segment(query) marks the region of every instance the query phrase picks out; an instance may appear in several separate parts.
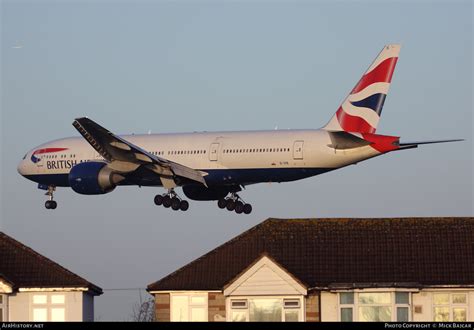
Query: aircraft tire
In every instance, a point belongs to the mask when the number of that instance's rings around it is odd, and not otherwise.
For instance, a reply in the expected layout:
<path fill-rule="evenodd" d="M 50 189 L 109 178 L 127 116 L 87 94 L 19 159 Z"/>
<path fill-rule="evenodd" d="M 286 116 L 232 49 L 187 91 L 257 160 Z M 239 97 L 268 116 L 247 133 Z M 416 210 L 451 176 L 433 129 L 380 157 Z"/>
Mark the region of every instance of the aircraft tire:
<path fill-rule="evenodd" d="M 53 200 L 54 201 L 49 201 L 51 202 L 50 205 L 50 209 L 56 209 L 57 207 L 57 202 Z"/>
<path fill-rule="evenodd" d="M 51 209 L 51 200 L 50 202 L 49 200 L 45 202 L 45 208 L 47 209 Z"/>
<path fill-rule="evenodd" d="M 229 200 L 228 199 L 226 207 L 228 211 L 233 211 L 235 208 L 235 204 L 237 203 L 233 202 L 235 201 Z"/>
<path fill-rule="evenodd" d="M 187 211 L 189 207 L 189 202 L 185 200 L 182 200 L 180 203 L 180 209 L 183 211 Z"/>
<path fill-rule="evenodd" d="M 180 209 L 180 201 L 177 197 L 173 197 L 171 200 L 171 208 L 176 211 Z"/>
<path fill-rule="evenodd" d="M 245 204 L 243 207 L 243 212 L 246 214 L 250 214 L 252 212 L 252 208 L 251 204 Z"/>
<path fill-rule="evenodd" d="M 218 203 L 218 207 L 222 209 L 226 208 L 227 204 L 227 201 L 229 200 L 222 198 L 220 200 L 219 198 L 217 205 Z"/>
<path fill-rule="evenodd" d="M 235 204 L 235 211 L 237 214 L 241 214 L 242 213 L 244 208 L 244 204 L 240 201 L 237 201 Z"/>
<path fill-rule="evenodd" d="M 163 199 L 163 205 L 165 208 L 169 208 L 170 207 L 172 203 L 171 198 L 170 196 L 165 196 Z"/>
<path fill-rule="evenodd" d="M 158 205 L 159 206 L 163 204 L 164 197 L 161 195 L 157 195 L 154 197 L 154 201 L 155 205 Z"/>

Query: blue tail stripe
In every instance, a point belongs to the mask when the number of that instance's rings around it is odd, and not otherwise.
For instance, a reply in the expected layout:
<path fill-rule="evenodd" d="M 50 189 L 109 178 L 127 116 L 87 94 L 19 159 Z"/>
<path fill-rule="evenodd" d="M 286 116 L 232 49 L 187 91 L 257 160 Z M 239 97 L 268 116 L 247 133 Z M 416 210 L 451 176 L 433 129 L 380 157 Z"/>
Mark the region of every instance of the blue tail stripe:
<path fill-rule="evenodd" d="M 386 96 L 386 94 L 382 93 L 377 93 L 359 101 L 351 102 L 351 104 L 357 107 L 361 107 L 373 109 L 371 110 L 375 111 L 380 117 L 382 110 L 383 106 Z"/>

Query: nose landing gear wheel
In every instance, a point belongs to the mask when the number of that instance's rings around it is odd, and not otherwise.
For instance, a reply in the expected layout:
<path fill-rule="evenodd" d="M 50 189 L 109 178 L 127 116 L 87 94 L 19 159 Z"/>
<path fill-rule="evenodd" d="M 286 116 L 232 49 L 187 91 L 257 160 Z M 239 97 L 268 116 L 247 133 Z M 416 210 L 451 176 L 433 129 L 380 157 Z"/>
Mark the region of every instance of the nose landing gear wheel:
<path fill-rule="evenodd" d="M 56 209 L 57 207 L 57 202 L 53 200 L 49 200 L 45 202 L 45 208 L 48 209 Z"/>
<path fill-rule="evenodd" d="M 48 209 L 56 209 L 57 207 L 57 202 L 53 200 L 53 194 L 56 188 L 55 186 L 48 186 L 47 190 L 48 191 L 44 194 L 49 197 L 49 201 L 48 199 L 45 203 L 45 208 Z"/>

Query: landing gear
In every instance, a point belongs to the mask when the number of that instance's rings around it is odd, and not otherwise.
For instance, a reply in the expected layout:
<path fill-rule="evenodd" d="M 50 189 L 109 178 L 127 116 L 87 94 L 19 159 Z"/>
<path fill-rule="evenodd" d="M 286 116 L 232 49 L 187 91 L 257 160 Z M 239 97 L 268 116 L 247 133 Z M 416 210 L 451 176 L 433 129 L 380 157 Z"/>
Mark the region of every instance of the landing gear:
<path fill-rule="evenodd" d="M 48 199 L 45 203 L 45 208 L 48 209 L 56 209 L 57 207 L 57 202 L 53 200 L 54 196 L 53 195 L 56 188 L 56 187 L 51 185 L 47 187 L 47 192 L 44 194 L 49 197 L 48 198 Z"/>
<path fill-rule="evenodd" d="M 227 203 L 227 199 L 223 198 L 222 198 L 218 200 L 218 207 L 222 209 L 226 208 Z"/>
<path fill-rule="evenodd" d="M 160 205 L 164 204 L 163 203 L 163 199 L 165 198 L 161 195 L 156 195 L 154 199 L 154 203 L 159 206 Z"/>
<path fill-rule="evenodd" d="M 240 201 L 237 201 L 235 204 L 235 211 L 237 214 L 241 214 L 243 211 L 244 204 Z"/>
<path fill-rule="evenodd" d="M 184 211 L 188 210 L 189 206 L 189 202 L 185 200 L 181 200 L 180 204 L 180 208 L 183 212 Z"/>
<path fill-rule="evenodd" d="M 170 208 L 176 211 L 179 210 L 185 211 L 189 209 L 189 203 L 185 200 L 180 199 L 180 198 L 173 189 L 170 189 L 166 194 L 162 195 L 156 195 L 154 199 L 154 203 L 159 206 L 159 205 L 163 205 L 166 208 Z"/>
<path fill-rule="evenodd" d="M 56 209 L 57 207 L 57 202 L 53 200 L 49 200 L 45 202 L 45 208 L 48 209 Z"/>
<path fill-rule="evenodd" d="M 222 209 L 226 209 L 229 211 L 234 211 L 238 214 L 244 213 L 245 214 L 249 214 L 252 212 L 252 208 L 251 204 L 248 204 L 243 201 L 240 197 L 240 196 L 233 192 L 229 197 L 220 199 L 218 202 L 218 207 Z"/>

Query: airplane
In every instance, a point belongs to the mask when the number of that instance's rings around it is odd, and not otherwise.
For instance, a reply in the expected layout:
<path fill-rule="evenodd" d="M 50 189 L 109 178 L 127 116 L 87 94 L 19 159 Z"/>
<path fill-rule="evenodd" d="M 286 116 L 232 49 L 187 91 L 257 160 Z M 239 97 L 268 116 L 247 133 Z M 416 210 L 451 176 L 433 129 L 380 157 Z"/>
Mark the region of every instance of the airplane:
<path fill-rule="evenodd" d="M 110 193 L 118 186 L 134 185 L 141 186 L 163 187 L 167 192 L 154 196 L 154 203 L 175 210 L 187 211 L 190 203 L 178 195 L 174 189 L 181 186 L 185 196 L 195 201 L 216 201 L 219 208 L 246 214 L 252 213 L 252 205 L 246 202 L 237 194 L 248 185 L 266 182 L 288 182 L 315 176 L 394 151 L 416 148 L 423 144 L 463 141 L 459 139 L 413 142 L 400 142 L 400 137 L 375 134 L 399 55 L 400 45 L 390 44 L 385 46 L 325 126 L 319 129 L 215 132 L 132 135 L 118 136 L 87 117 L 77 118 L 72 124 L 82 136 L 59 139 L 41 145 L 28 152 L 18 165 L 18 172 L 27 179 L 38 183 L 38 188 L 46 190 L 48 199 L 45 203 L 46 209 L 56 209 L 57 203 L 52 196 L 57 187 L 70 187 L 78 194 L 93 195 Z"/>

